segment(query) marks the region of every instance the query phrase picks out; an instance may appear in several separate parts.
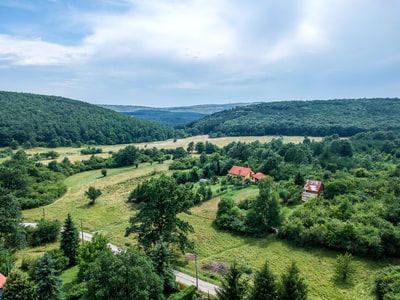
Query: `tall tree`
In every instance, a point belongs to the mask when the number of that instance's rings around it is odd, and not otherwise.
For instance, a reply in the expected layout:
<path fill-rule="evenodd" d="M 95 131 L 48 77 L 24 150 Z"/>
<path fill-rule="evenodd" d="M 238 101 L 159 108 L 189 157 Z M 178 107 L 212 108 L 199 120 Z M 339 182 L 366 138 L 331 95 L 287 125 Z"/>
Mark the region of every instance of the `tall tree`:
<path fill-rule="evenodd" d="M 60 279 L 58 270 L 55 269 L 55 261 L 47 251 L 39 260 L 35 270 L 36 291 L 35 289 L 38 300 L 50 300 L 48 299 L 57 300 L 62 300 L 61 284 L 62 285 L 61 277 Z"/>
<path fill-rule="evenodd" d="M 241 300 L 246 299 L 247 291 L 248 287 L 246 282 L 242 279 L 243 273 L 235 261 L 230 267 L 229 271 L 224 274 L 221 286 L 221 288 L 216 291 L 217 299 L 222 300 Z"/>
<path fill-rule="evenodd" d="M 67 217 L 64 224 L 63 230 L 61 233 L 60 248 L 63 252 L 66 257 L 68 257 L 69 261 L 69 265 L 72 266 L 76 265 L 77 260 L 77 256 L 79 245 L 79 233 L 73 222 L 70 214 L 68 213 Z"/>
<path fill-rule="evenodd" d="M 257 271 L 254 280 L 254 286 L 251 293 L 250 300 L 257 300 L 261 299 L 270 300 L 274 300 L 278 299 L 278 288 L 274 274 L 270 270 L 267 261 L 265 263 L 261 270 Z"/>
<path fill-rule="evenodd" d="M 21 224 L 22 222 L 22 217 L 19 203 L 15 197 L 10 193 L 6 193 L 8 192 L 4 189 L 0 188 L 0 244 L 3 243 L 7 248 L 14 249 L 20 249 L 26 245 L 25 233 L 24 229 Z"/>
<path fill-rule="evenodd" d="M 90 300 L 116 299 L 123 300 L 145 300 L 150 299 L 154 300 L 163 299 L 162 288 L 162 282 L 158 275 L 154 272 L 150 259 L 145 255 L 133 250 L 129 250 L 115 256 L 111 251 L 103 251 L 97 259 L 90 265 L 88 274 L 87 283 L 88 292 L 85 299 Z"/>
<path fill-rule="evenodd" d="M 79 265 L 78 280 L 85 280 L 89 266 L 103 251 L 108 251 L 109 249 L 107 245 L 109 241 L 107 238 L 98 233 L 95 233 L 92 238 L 92 242 L 85 242 L 79 247 L 78 252 L 78 259 Z"/>
<path fill-rule="evenodd" d="M 33 295 L 33 283 L 29 279 L 27 274 L 22 272 L 17 269 L 13 269 L 7 278 L 7 280 L 3 288 L 3 292 L 2 299 L 5 300 L 31 300 L 35 299 Z"/>
<path fill-rule="evenodd" d="M 304 280 L 301 276 L 298 268 L 294 260 L 287 270 L 286 273 L 282 274 L 281 282 L 280 295 L 279 299 L 286 300 L 303 300 L 307 299 L 308 291 L 308 287 Z"/>
<path fill-rule="evenodd" d="M 174 243 L 183 252 L 187 249 L 192 249 L 192 244 L 186 235 L 194 230 L 189 223 L 179 219 L 177 214 L 188 211 L 192 204 L 191 199 L 192 192 L 188 187 L 181 185 L 178 186 L 174 178 L 168 176 L 163 174 L 159 178 L 150 180 L 142 184 L 142 192 L 143 194 L 140 211 L 133 217 L 129 220 L 130 225 L 126 230 L 126 236 L 132 233 L 137 234 L 139 244 L 147 251 L 152 249 L 160 241 L 166 242 L 168 246 Z"/>
<path fill-rule="evenodd" d="M 168 247 L 167 243 L 161 241 L 156 245 L 152 251 L 150 256 L 153 262 L 154 267 L 155 271 L 160 277 L 164 284 L 164 292 L 170 292 L 177 290 L 177 285 L 175 275 L 174 275 L 171 263 L 173 257 L 172 251 Z"/>

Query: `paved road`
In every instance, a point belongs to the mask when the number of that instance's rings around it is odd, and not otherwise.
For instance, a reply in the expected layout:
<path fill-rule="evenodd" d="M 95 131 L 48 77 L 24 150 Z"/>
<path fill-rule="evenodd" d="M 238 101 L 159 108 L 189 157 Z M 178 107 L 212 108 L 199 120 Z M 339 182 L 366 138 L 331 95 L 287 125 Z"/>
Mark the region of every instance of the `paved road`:
<path fill-rule="evenodd" d="M 216 296 L 216 291 L 219 287 L 218 286 L 208 282 L 198 279 L 198 289 L 203 292 L 212 295 Z M 182 283 L 186 285 L 192 285 L 196 286 L 196 278 L 184 273 L 177 271 L 173 270 L 176 277 L 176 281 Z M 93 234 L 85 232 L 80 231 L 80 239 L 82 239 L 82 236 L 84 241 L 92 241 L 93 235 Z M 108 247 L 115 253 L 119 253 L 124 250 L 115 245 L 110 243 L 107 243 Z M 24 226 L 36 227 L 38 223 L 24 223 L 23 222 Z"/>

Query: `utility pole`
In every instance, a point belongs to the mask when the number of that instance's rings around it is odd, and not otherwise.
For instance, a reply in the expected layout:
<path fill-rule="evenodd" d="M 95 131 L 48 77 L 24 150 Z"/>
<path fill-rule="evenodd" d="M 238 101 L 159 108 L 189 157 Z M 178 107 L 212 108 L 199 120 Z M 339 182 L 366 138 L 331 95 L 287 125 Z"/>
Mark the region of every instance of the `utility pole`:
<path fill-rule="evenodd" d="M 81 233 L 82 245 L 84 241 L 83 223 L 82 219 L 81 218 Z"/>
<path fill-rule="evenodd" d="M 195 261 L 196 281 L 196 288 L 198 291 L 198 269 L 197 260 L 197 256 L 198 255 L 194 254 Z"/>

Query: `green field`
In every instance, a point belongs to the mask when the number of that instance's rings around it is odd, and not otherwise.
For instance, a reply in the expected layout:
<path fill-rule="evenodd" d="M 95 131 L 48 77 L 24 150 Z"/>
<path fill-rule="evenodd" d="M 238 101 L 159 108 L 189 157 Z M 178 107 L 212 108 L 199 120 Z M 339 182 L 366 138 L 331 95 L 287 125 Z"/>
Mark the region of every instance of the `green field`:
<path fill-rule="evenodd" d="M 280 275 L 292 260 L 296 261 L 310 288 L 310 299 L 373 299 L 371 292 L 375 275 L 380 268 L 390 263 L 399 264 L 399 260 L 374 261 L 356 257 L 354 263 L 357 269 L 354 282 L 350 285 L 338 285 L 333 281 L 335 258 L 340 253 L 321 249 L 305 249 L 293 246 L 285 241 L 279 240 L 273 235 L 265 238 L 252 238 L 239 236 L 226 232 L 218 231 L 212 224 L 215 216 L 220 198 L 217 197 L 191 209 L 191 215 L 183 214 L 181 217 L 193 225 L 196 232 L 189 237 L 195 242 L 195 251 L 198 256 L 200 276 L 205 279 L 218 280 L 216 276 L 208 271 L 200 270 L 203 265 L 213 262 L 221 262 L 229 264 L 236 260 L 241 264 L 256 270 L 267 260 L 276 275 Z M 128 225 L 128 220 L 135 212 L 134 206 L 127 202 L 128 195 L 140 182 L 162 172 L 168 172 L 169 161 L 162 164 L 141 164 L 137 169 L 132 167 L 108 170 L 107 177 L 102 177 L 99 170 L 81 173 L 70 177 L 66 180 L 68 191 L 63 197 L 52 204 L 44 207 L 22 211 L 26 221 L 38 221 L 43 215 L 49 219 L 57 219 L 63 222 L 68 212 L 71 214 L 77 226 L 81 227 L 81 221 L 85 231 L 92 232 L 100 232 L 108 237 L 112 243 L 122 246 L 130 245 L 135 243 L 132 237 L 124 237 L 125 229 Z M 102 190 L 102 194 L 96 201 L 95 206 L 88 206 L 89 200 L 83 195 L 90 185 Z M 231 193 L 235 201 L 257 195 L 258 190 L 255 186 Z M 195 271 L 194 262 L 181 258 L 178 268 L 182 271 L 194 275 Z M 34 250 L 25 250 L 21 256 L 32 255 L 37 256 L 48 248 L 44 247 Z"/>

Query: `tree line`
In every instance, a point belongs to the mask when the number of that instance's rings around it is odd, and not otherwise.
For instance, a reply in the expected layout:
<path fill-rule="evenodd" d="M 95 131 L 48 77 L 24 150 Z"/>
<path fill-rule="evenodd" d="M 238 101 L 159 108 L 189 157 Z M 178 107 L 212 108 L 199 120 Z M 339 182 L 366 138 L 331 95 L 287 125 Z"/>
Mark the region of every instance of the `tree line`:
<path fill-rule="evenodd" d="M 227 136 L 246 136 L 253 135 L 260 136 L 267 135 L 314 136 L 325 136 L 336 134 L 342 137 L 349 137 L 361 132 L 381 130 L 398 130 L 400 126 L 398 122 L 398 116 L 400 112 L 400 102 L 398 98 L 380 98 L 376 99 L 345 99 L 324 101 L 320 100 L 308 101 L 288 101 L 265 103 L 245 106 L 219 112 L 186 125 L 186 131 L 194 135 L 208 134 L 212 137 Z"/>
<path fill-rule="evenodd" d="M 110 144 L 125 144 L 137 142 L 146 142 L 169 139 L 175 136 L 174 130 L 170 127 L 156 123 L 131 117 L 94 105 L 79 101 L 58 97 L 23 93 L 5 92 L 0 91 L 0 121 L 0 147 L 9 146 L 15 148 L 20 145 L 26 148 L 41 146 L 48 147 L 71 146 L 79 146 L 83 144 L 95 144 L 99 145 Z"/>

